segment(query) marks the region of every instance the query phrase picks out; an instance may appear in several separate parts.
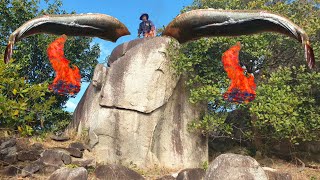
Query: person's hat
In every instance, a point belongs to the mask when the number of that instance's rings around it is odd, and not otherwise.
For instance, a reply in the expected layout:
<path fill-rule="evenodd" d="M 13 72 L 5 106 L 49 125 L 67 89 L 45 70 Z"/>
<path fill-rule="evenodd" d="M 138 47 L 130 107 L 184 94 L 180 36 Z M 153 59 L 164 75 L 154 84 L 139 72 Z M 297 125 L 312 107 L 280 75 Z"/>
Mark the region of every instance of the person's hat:
<path fill-rule="evenodd" d="M 149 15 L 147 13 L 143 13 L 140 17 L 140 20 L 142 20 L 143 16 L 146 16 L 147 19 L 149 19 Z"/>

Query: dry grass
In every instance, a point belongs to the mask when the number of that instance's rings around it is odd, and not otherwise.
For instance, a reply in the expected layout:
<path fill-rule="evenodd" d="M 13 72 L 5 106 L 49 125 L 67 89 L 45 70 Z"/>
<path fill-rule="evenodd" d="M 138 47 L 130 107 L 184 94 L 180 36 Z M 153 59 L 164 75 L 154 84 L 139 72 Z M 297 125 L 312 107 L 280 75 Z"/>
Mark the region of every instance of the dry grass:
<path fill-rule="evenodd" d="M 276 160 L 272 167 L 273 168 L 283 172 L 287 172 L 292 175 L 293 179 L 294 180 L 320 180 L 320 169 L 314 169 L 306 167 L 301 166 L 303 165 L 298 164 L 285 162 L 281 160 Z M 318 165 L 320 165 L 319 163 Z"/>
<path fill-rule="evenodd" d="M 265 158 L 257 161 L 263 166 L 266 166 L 277 170 L 280 172 L 284 172 L 288 173 L 292 175 L 293 180 L 320 180 L 320 169 L 316 169 L 305 167 L 303 167 L 300 163 L 296 162 L 289 162 L 279 159 L 275 158 L 269 159 L 271 158 Z M 319 163 L 317 164 L 313 164 L 318 166 L 320 165 Z"/>

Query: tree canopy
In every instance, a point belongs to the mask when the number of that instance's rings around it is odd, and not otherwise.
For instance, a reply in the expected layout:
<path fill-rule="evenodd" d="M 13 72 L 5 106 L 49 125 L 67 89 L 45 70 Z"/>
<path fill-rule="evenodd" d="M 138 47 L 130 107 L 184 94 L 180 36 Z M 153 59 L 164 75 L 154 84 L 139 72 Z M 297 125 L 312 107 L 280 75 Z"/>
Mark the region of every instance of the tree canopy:
<path fill-rule="evenodd" d="M 1 64 L 0 99 L 0 124 L 14 129 L 28 125 L 30 129 L 36 130 L 55 127 L 58 122 L 65 122 L 71 120 L 70 114 L 63 111 L 64 106 L 69 97 L 54 94 L 48 91 L 48 85 L 53 79 L 55 75 L 47 56 L 47 47 L 57 36 L 45 34 L 41 34 L 28 37 L 16 43 L 13 56 L 13 61 L 8 65 Z M 47 1 L 33 0 L 1 0 L 0 7 L 0 41 L 1 45 L 0 50 L 3 53 L 10 34 L 25 22 L 35 17 L 47 14 L 63 14 L 68 13 L 61 9 L 62 5 L 62 0 Z M 92 44 L 92 38 L 82 37 L 69 37 L 65 46 L 65 56 L 75 65 L 79 67 L 83 82 L 87 82 L 91 80 L 93 74 L 94 66 L 98 63 L 97 59 L 100 54 L 100 49 L 98 44 Z M 40 2 L 45 3 L 48 7 L 44 10 L 39 6 Z M 67 12 L 71 14 L 76 12 Z"/>
<path fill-rule="evenodd" d="M 188 76 L 187 84 L 190 90 L 190 103 L 208 103 L 208 112 L 203 115 L 203 119 L 190 124 L 190 129 L 199 131 L 214 138 L 225 137 L 240 138 L 235 132 L 241 132 L 241 138 L 254 141 L 258 134 L 264 143 L 272 139 L 279 141 L 288 141 L 295 143 L 303 141 L 320 140 L 319 132 L 320 128 L 319 87 L 320 74 L 318 70 L 311 71 L 305 67 L 304 50 L 300 43 L 283 35 L 272 33 L 263 33 L 249 36 L 203 38 L 199 40 L 185 44 L 179 50 L 171 49 L 170 54 L 174 60 L 174 66 L 177 71 Z M 207 8 L 241 10 L 265 10 L 285 16 L 304 29 L 309 36 L 315 53 L 316 65 L 319 66 L 320 51 L 320 1 L 304 1 L 300 0 L 292 1 L 278 0 L 280 1 L 258 0 L 251 1 L 243 0 L 224 0 L 220 1 L 210 0 L 194 0 L 193 4 L 185 8 L 180 12 L 202 8 Z M 236 42 L 241 42 L 240 60 L 241 64 L 246 66 L 249 72 L 253 73 L 258 87 L 256 100 L 248 104 L 234 104 L 225 101 L 222 96 L 230 83 L 221 63 L 221 56 L 227 49 L 236 44 Z M 231 111 L 236 109 L 244 113 L 238 113 L 238 117 L 230 122 Z"/>

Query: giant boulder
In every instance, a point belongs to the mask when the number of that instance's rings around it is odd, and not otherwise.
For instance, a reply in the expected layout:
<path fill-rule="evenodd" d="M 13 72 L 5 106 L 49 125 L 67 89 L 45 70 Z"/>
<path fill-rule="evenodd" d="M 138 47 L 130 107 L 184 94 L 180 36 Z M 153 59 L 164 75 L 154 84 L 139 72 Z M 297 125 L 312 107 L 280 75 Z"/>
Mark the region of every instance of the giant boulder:
<path fill-rule="evenodd" d="M 184 78 L 177 75 L 173 69 L 167 50 L 171 42 L 175 43 L 175 41 L 167 37 L 154 37 L 156 38 L 141 39 L 135 40 L 118 46 L 112 53 L 110 59 L 110 69 L 98 63 L 94 73 L 93 81 L 89 86 L 77 107 L 74 113 L 74 118 L 70 126 L 71 129 L 76 129 L 80 133 L 86 128 L 89 133 L 89 139 L 98 163 L 103 163 L 134 164 L 141 168 L 147 168 L 157 166 L 176 169 L 183 168 L 191 168 L 200 167 L 202 163 L 208 159 L 207 144 L 207 139 L 200 134 L 188 131 L 188 123 L 199 118 L 205 106 L 193 105 L 188 102 L 189 94 L 185 86 L 185 82 Z"/>

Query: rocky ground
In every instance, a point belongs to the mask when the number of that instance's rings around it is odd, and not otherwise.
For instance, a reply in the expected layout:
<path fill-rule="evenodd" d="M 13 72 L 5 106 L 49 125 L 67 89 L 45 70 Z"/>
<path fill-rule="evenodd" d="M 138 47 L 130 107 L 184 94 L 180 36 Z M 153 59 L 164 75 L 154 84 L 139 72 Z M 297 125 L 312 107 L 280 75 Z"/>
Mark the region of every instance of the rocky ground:
<path fill-rule="evenodd" d="M 8 138 L 0 140 L 0 179 L 42 179 L 61 180 L 68 179 L 72 180 L 99 179 L 160 179 L 164 180 L 185 179 L 195 180 L 200 179 L 253 179 L 289 180 L 294 179 L 300 180 L 307 179 L 320 179 L 320 170 L 312 168 L 304 167 L 300 164 L 296 164 L 290 163 L 276 159 L 264 158 L 258 158 L 259 163 L 251 157 L 229 153 L 220 155 L 211 162 L 207 167 L 201 168 L 178 170 L 170 170 L 157 167 L 147 170 L 137 169 L 134 164 L 127 167 L 113 164 L 103 165 L 99 165 L 95 163 L 94 155 L 86 144 L 78 141 L 71 140 L 66 137 L 57 137 L 53 136 L 49 139 L 45 140 L 39 142 L 37 138 Z M 262 166 L 268 165 L 267 168 Z"/>

